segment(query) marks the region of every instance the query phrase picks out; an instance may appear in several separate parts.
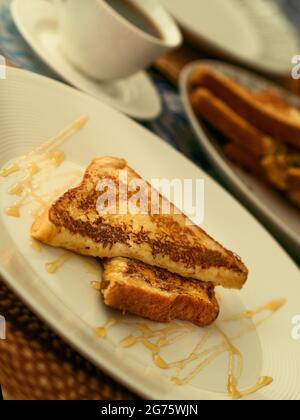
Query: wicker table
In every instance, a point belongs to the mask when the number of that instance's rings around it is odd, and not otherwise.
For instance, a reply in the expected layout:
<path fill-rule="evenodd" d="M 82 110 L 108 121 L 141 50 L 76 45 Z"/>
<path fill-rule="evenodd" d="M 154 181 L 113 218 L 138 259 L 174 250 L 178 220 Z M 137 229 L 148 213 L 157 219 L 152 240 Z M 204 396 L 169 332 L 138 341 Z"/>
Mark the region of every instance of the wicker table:
<path fill-rule="evenodd" d="M 6 340 L 0 340 L 0 383 L 3 387 L 6 399 L 63 400 L 117 400 L 121 399 L 126 400 L 137 398 L 126 389 L 88 362 L 58 337 L 29 310 L 8 288 L 0 279 L 0 313 L 6 318 Z"/>

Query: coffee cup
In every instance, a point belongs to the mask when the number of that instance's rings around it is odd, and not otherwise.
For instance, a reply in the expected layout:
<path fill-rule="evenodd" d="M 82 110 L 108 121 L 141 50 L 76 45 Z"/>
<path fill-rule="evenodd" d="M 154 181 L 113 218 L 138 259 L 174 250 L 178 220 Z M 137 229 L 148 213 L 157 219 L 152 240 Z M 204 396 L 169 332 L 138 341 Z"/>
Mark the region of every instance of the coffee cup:
<path fill-rule="evenodd" d="M 67 59 L 77 68 L 91 78 L 103 81 L 107 81 L 126 78 L 148 67 L 159 57 L 171 49 L 179 46 L 182 41 L 181 33 L 173 19 L 156 0 L 55 0 L 58 9 L 60 40 L 60 48 Z"/>

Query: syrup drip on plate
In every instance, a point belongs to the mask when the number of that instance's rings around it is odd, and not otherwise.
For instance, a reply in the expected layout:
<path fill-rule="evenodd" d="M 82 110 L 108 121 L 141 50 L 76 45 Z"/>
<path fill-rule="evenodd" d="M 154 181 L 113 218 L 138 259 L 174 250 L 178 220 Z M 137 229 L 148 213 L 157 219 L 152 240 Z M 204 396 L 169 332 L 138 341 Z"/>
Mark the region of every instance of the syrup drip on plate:
<path fill-rule="evenodd" d="M 170 378 L 173 384 L 180 386 L 189 383 L 205 369 L 224 353 L 228 353 L 229 357 L 229 362 L 227 376 L 227 391 L 229 396 L 234 399 L 239 399 L 253 394 L 265 387 L 273 383 L 273 378 L 266 376 L 262 376 L 255 385 L 245 390 L 239 390 L 238 385 L 243 369 L 243 356 L 240 350 L 235 346 L 234 342 L 247 334 L 267 320 L 275 313 L 281 309 L 286 303 L 286 299 L 278 299 L 270 302 L 255 309 L 222 321 L 225 322 L 231 322 L 243 319 L 252 319 L 262 314 L 266 314 L 249 327 L 230 338 L 219 326 L 212 327 L 220 336 L 221 342 L 208 348 L 205 347 L 210 336 L 210 331 L 206 330 L 199 342 L 186 358 L 172 362 L 168 362 L 160 355 L 161 351 L 164 347 L 174 343 L 190 332 L 191 328 L 190 324 L 181 323 L 179 324 L 174 322 L 162 328 L 154 329 L 147 323 L 134 323 L 127 321 L 122 322 L 135 328 L 137 332 L 127 336 L 120 341 L 121 348 L 129 348 L 138 344 L 142 345 L 151 352 L 154 364 L 159 368 L 165 370 L 176 368 L 179 374 Z M 178 376 L 181 371 L 192 363 L 197 363 L 187 375 L 183 377 Z M 192 326 L 193 329 L 197 327 Z"/>
<path fill-rule="evenodd" d="M 19 201 L 4 209 L 5 214 L 8 216 L 18 218 L 21 216 L 21 211 L 22 207 L 28 204 L 28 198 L 45 208 L 48 204 L 42 196 L 38 193 L 41 183 L 35 184 L 36 175 L 45 169 L 46 166 L 50 163 L 54 168 L 58 168 L 65 160 L 65 152 L 55 149 L 59 146 L 71 136 L 84 126 L 87 121 L 87 117 L 83 116 L 78 119 L 69 126 L 63 130 L 56 136 L 52 138 L 26 155 L 20 158 L 15 162 L 3 168 L 0 172 L 0 177 L 6 178 L 18 172 L 24 173 L 24 176 L 9 188 L 7 194 L 20 197 Z"/>
<path fill-rule="evenodd" d="M 116 325 L 117 321 L 116 319 L 112 318 L 110 319 L 109 319 L 105 325 L 101 327 L 98 327 L 96 330 L 97 335 L 102 338 L 106 337 L 108 329 L 109 329 Z"/>
<path fill-rule="evenodd" d="M 72 256 L 73 255 L 68 252 L 69 253 L 65 253 L 62 255 L 57 259 L 51 262 L 47 263 L 46 264 L 46 271 L 50 274 L 54 274 L 67 262 L 71 259 Z"/>

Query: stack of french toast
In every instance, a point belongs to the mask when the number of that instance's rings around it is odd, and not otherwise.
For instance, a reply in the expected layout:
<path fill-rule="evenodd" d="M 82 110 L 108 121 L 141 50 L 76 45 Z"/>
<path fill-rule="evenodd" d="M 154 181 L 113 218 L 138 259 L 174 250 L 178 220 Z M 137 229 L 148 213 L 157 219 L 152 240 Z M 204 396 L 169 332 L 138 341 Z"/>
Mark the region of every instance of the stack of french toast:
<path fill-rule="evenodd" d="M 241 289 L 247 280 L 248 270 L 239 257 L 214 240 L 159 194 L 159 206 L 154 213 L 151 208 L 149 192 L 155 189 L 145 182 L 146 188 L 138 193 L 147 194 L 148 209 L 141 212 L 132 212 L 128 204 L 128 197 L 132 197 L 132 191 L 124 195 L 120 190 L 119 174 L 125 172 L 128 183 L 143 179 L 122 159 L 111 157 L 104 157 L 93 160 L 87 169 L 80 185 L 68 191 L 36 218 L 31 230 L 32 237 L 50 246 L 63 248 L 81 255 L 95 257 L 102 262 L 104 270 L 101 285 L 101 292 L 105 305 L 155 321 L 166 322 L 176 319 L 190 321 L 201 327 L 209 325 L 215 321 L 219 313 L 219 306 L 215 293 L 215 286 L 222 286 L 226 288 Z M 109 179 L 114 184 L 117 204 L 113 210 L 99 206 L 99 201 L 106 192 L 99 189 L 99 182 Z M 167 201 L 169 212 L 162 211 Z"/>
<path fill-rule="evenodd" d="M 225 137 L 224 152 L 230 160 L 252 173 L 272 186 L 286 197 L 300 209 L 300 110 L 293 106 L 277 91 L 273 89 L 256 91 L 249 89 L 226 76 L 222 73 L 205 66 L 200 65 L 192 75 L 189 81 L 190 97 L 193 108 L 197 115 Z"/>

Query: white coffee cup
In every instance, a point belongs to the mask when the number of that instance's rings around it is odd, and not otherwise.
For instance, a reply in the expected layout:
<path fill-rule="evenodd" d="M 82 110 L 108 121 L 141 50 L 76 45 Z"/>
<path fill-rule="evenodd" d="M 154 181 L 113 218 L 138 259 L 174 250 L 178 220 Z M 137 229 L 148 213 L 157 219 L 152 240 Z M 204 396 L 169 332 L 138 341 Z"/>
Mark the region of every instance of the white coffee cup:
<path fill-rule="evenodd" d="M 77 68 L 88 76 L 98 80 L 106 81 L 125 78 L 151 65 L 157 58 L 171 49 L 179 46 L 183 40 L 180 31 L 172 18 L 159 4 L 156 0 L 129 0 L 134 5 L 157 26 L 162 36 L 156 37 L 140 29 L 109 5 L 109 1 L 101 0 L 56 0 L 59 14 L 60 46 L 67 59 Z"/>

